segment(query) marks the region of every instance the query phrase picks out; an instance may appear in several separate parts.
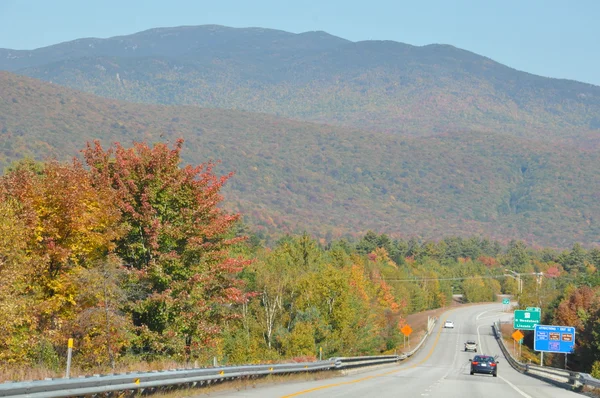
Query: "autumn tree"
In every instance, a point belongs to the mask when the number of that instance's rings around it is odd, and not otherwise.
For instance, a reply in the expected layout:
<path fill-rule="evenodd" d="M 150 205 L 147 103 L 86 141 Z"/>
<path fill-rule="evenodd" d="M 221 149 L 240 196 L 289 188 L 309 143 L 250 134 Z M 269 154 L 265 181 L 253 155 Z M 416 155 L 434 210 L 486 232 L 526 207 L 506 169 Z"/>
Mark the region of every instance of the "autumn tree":
<path fill-rule="evenodd" d="M 133 337 L 133 327 L 130 316 L 121 310 L 121 305 L 126 299 L 125 292 L 122 287 L 126 280 L 126 273 L 117 255 L 111 254 L 87 268 L 78 268 L 72 275 L 76 289 L 76 293 L 74 299 L 78 307 L 82 309 L 68 325 L 68 333 L 78 342 L 77 351 L 77 363 L 82 367 L 89 367 L 107 365 L 114 369 L 116 363 L 130 345 Z"/>
<path fill-rule="evenodd" d="M 0 197 L 0 337 L 0 371 L 3 365 L 10 366 L 25 364 L 29 362 L 32 347 L 36 345 L 37 320 L 29 310 L 35 303 L 27 292 L 31 287 L 31 277 L 36 259 L 27 253 L 28 236 L 32 233 L 17 216 L 19 206 L 16 201 Z"/>
<path fill-rule="evenodd" d="M 183 141 L 179 139 L 171 150 L 163 143 L 151 147 L 144 143 L 137 143 L 127 149 L 118 144 L 105 151 L 98 142 L 87 146 L 83 153 L 97 186 L 108 185 L 117 192 L 117 203 L 128 232 L 116 242 L 115 252 L 123 261 L 125 267 L 132 272 L 128 290 L 132 304 L 129 309 L 140 334 L 140 349 L 151 353 L 179 355 L 187 357 L 199 355 L 201 347 L 210 347 L 216 343 L 223 319 L 232 316 L 230 305 L 244 301 L 237 276 L 248 261 L 228 256 L 228 249 L 242 238 L 226 236 L 240 215 L 227 213 L 218 207 L 222 200 L 220 190 L 232 174 L 219 177 L 214 174 L 215 163 L 180 167 Z"/>
<path fill-rule="evenodd" d="M 553 324 L 569 326 L 575 327 L 577 335 L 576 348 L 572 361 L 573 365 L 578 365 L 586 369 L 590 369 L 594 361 L 600 360 L 600 346 L 599 342 L 600 334 L 600 289 L 587 286 L 576 288 L 573 286 L 565 290 L 565 295 L 558 306 L 554 314 Z"/>
<path fill-rule="evenodd" d="M 106 187 L 94 187 L 90 174 L 78 160 L 64 164 L 51 160 L 41 165 L 26 161 L 19 164 L 0 180 L 0 190 L 5 203 L 18 202 L 19 206 L 13 207 L 16 232 L 21 224 L 26 230 L 19 235 L 22 240 L 16 247 L 25 245 L 26 252 L 35 260 L 21 264 L 28 269 L 20 277 L 27 277 L 28 285 L 24 288 L 31 301 L 27 313 L 34 317 L 36 330 L 54 346 L 63 345 L 66 340 L 63 328 L 84 309 L 77 306 L 73 298 L 77 289 L 73 282 L 73 274 L 77 269 L 90 267 L 93 260 L 101 258 L 113 248 L 113 241 L 121 235 L 120 214 L 114 203 L 115 199 L 113 190 Z"/>

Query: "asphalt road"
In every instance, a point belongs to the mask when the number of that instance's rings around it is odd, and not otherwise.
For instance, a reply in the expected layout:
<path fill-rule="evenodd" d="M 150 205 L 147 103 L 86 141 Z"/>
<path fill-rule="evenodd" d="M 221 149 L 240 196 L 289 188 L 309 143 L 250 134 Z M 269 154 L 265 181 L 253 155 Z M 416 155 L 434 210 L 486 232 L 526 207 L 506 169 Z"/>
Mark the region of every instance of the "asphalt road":
<path fill-rule="evenodd" d="M 286 397 L 304 397 L 308 398 L 321 397 L 373 397 L 380 398 L 401 396 L 405 397 L 450 398 L 454 397 L 517 398 L 538 398 L 581 397 L 581 395 L 519 373 L 512 369 L 504 357 L 493 335 L 491 325 L 493 321 L 502 318 L 510 318 L 509 314 L 502 312 L 502 303 L 461 307 L 451 310 L 442 315 L 433 332 L 426 343 L 416 355 L 401 364 L 353 374 L 316 381 L 294 382 L 260 386 L 250 389 L 209 394 L 216 397 L 242 397 L 251 398 Z M 464 342 L 469 339 L 477 340 L 479 348 L 478 353 L 499 355 L 498 378 L 489 375 L 469 375 L 469 360 L 475 354 L 463 352 Z M 447 318 L 455 323 L 455 329 L 443 329 L 442 325 Z"/>

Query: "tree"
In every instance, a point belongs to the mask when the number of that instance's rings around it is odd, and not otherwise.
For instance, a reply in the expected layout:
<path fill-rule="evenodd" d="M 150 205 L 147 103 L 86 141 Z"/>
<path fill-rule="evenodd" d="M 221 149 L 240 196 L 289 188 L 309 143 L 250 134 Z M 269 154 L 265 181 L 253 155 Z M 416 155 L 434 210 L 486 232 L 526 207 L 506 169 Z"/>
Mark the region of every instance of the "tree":
<path fill-rule="evenodd" d="M 566 325 L 575 327 L 577 334 L 577 342 L 575 354 L 570 362 L 574 365 L 587 370 L 591 367 L 594 361 L 600 359 L 598 356 L 600 332 L 600 322 L 597 320 L 600 315 L 600 289 L 595 289 L 588 286 L 583 286 L 578 288 L 571 288 L 566 291 L 563 299 L 558 306 L 554 315 L 553 324 L 560 325 Z"/>
<path fill-rule="evenodd" d="M 507 252 L 502 259 L 502 264 L 507 268 L 517 272 L 524 272 L 529 271 L 531 259 L 529 251 L 526 246 L 522 241 L 510 241 Z"/>
<path fill-rule="evenodd" d="M 284 301 L 289 302 L 294 299 L 294 287 L 297 282 L 289 269 L 290 259 L 286 252 L 279 249 L 269 254 L 264 260 L 255 262 L 252 267 L 254 275 L 255 283 L 253 287 L 259 295 L 262 310 L 257 316 L 263 328 L 263 333 L 264 339 L 269 349 L 272 349 L 273 339 L 273 334 L 278 322 L 283 315 L 284 309 Z"/>
<path fill-rule="evenodd" d="M 379 247 L 379 238 L 375 232 L 369 230 L 365 235 L 356 245 L 356 251 L 360 254 L 367 254 L 372 252 Z"/>
<path fill-rule="evenodd" d="M 213 173 L 215 163 L 180 167 L 183 140 L 178 140 L 172 149 L 161 143 L 150 147 L 144 143 L 135 143 L 132 148 L 127 149 L 118 144 L 106 151 L 96 141 L 94 145 L 89 144 L 83 152 L 86 162 L 91 169 L 96 186 L 108 185 L 117 192 L 117 203 L 128 231 L 126 235 L 116 241 L 115 253 L 124 260 L 124 266 L 132 272 L 128 291 L 134 303 L 128 310 L 132 312 L 134 322 L 142 336 L 144 351 L 190 356 L 199 355 L 200 348 L 215 346 L 223 320 L 233 316 L 230 305 L 244 301 L 240 279 L 236 276 L 249 262 L 239 257 L 235 258 L 228 256 L 228 249 L 244 238 L 227 236 L 240 215 L 227 213 L 217 206 L 222 200 L 220 190 L 233 173 L 219 177 Z"/>
<path fill-rule="evenodd" d="M 500 286 L 497 281 L 492 285 L 479 276 L 464 280 L 463 285 L 464 299 L 468 302 L 478 302 L 493 301 L 496 296 L 496 290 L 500 290 Z"/>
<path fill-rule="evenodd" d="M 119 225 L 120 215 L 118 208 L 114 204 L 116 198 L 114 191 L 106 187 L 94 186 L 90 175 L 79 161 L 73 160 L 72 164 L 62 164 L 55 161 L 50 161 L 40 166 L 27 163 L 20 164 L 0 181 L 6 196 L 21 202 L 18 215 L 34 232 L 34 245 L 31 249 L 47 259 L 44 269 L 40 270 L 41 275 L 53 278 L 74 265 L 103 256 L 112 248 L 112 242 L 123 233 Z"/>
<path fill-rule="evenodd" d="M 36 327 L 55 345 L 64 343 L 61 328 L 77 315 L 79 310 L 73 298 L 77 292 L 71 276 L 76 268 L 90 266 L 93 260 L 101 258 L 114 247 L 113 241 L 122 235 L 119 210 L 115 205 L 115 193 L 109 187 L 94 187 L 91 176 L 79 161 L 75 160 L 70 164 L 62 164 L 52 160 L 40 165 L 28 162 L 21 163 L 0 179 L 0 191 L 5 201 L 16 201 L 20 205 L 14 208 L 14 216 L 29 230 L 21 236 L 28 252 L 36 260 L 27 264 L 29 285 L 26 289 L 33 301 L 27 312 L 36 318 Z"/>
<path fill-rule="evenodd" d="M 78 341 L 77 360 L 79 365 L 85 367 L 99 366 L 109 364 L 113 370 L 116 362 L 126 348 L 130 347 L 133 334 L 133 327 L 130 317 L 119 309 L 120 305 L 126 298 L 125 293 L 121 286 L 127 278 L 120 259 L 114 255 L 109 255 L 105 259 L 99 260 L 91 267 L 87 268 L 79 267 L 73 274 L 76 292 L 75 300 L 80 310 L 76 318 L 71 321 L 68 327 L 70 335 Z"/>
<path fill-rule="evenodd" d="M 27 253 L 28 237 L 32 232 L 17 216 L 19 206 L 16 201 L 0 197 L 0 337 L 0 370 L 4 366 L 24 365 L 30 360 L 31 348 L 36 345 L 37 320 L 30 310 L 34 303 L 32 295 L 26 293 L 31 287 L 32 272 L 36 267 L 34 263 L 39 260 Z"/>
<path fill-rule="evenodd" d="M 565 270 L 569 272 L 576 273 L 582 271 L 585 267 L 586 255 L 585 251 L 579 243 L 575 243 L 572 248 L 571 252 L 565 252 L 560 255 L 558 262 L 562 265 Z"/>

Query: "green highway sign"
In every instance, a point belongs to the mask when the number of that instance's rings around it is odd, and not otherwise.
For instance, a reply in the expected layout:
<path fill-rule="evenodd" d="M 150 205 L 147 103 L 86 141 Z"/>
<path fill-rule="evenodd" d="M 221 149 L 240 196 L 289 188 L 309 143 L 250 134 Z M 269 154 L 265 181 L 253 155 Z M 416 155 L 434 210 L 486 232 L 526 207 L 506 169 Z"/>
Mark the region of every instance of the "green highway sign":
<path fill-rule="evenodd" d="M 526 311 L 536 311 L 541 312 L 541 308 L 539 307 L 528 307 L 527 306 Z"/>
<path fill-rule="evenodd" d="M 520 330 L 535 330 L 535 325 L 540 324 L 541 312 L 539 311 L 516 310 L 514 313 L 514 317 L 513 328 Z"/>
<path fill-rule="evenodd" d="M 509 298 L 505 298 L 502 300 L 502 304 L 508 305 L 509 303 L 510 305 L 510 300 Z"/>

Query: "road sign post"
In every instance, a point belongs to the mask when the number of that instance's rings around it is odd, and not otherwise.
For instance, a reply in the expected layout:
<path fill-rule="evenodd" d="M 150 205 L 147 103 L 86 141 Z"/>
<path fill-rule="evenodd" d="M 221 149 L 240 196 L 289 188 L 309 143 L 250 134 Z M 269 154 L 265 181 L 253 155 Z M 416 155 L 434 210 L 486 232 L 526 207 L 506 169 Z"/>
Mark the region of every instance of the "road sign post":
<path fill-rule="evenodd" d="M 410 349 L 410 335 L 412 332 L 413 331 L 411 327 L 407 324 L 401 328 L 401 331 L 404 336 L 404 346 L 406 346 L 406 340 L 408 337 L 408 345 Z"/>
<path fill-rule="evenodd" d="M 522 353 L 522 343 L 524 336 L 524 334 L 519 330 L 517 330 L 511 335 L 514 341 L 513 343 L 513 347 L 516 355 L 516 350 L 515 343 L 518 342 L 519 344 L 519 358 L 521 357 Z"/>
<path fill-rule="evenodd" d="M 507 311 L 509 308 L 510 303 L 510 299 L 508 298 L 503 298 L 502 303 L 503 307 L 503 311 Z"/>
<path fill-rule="evenodd" d="M 514 314 L 513 328 L 521 330 L 534 330 L 535 326 L 536 325 L 540 324 L 541 315 L 541 311 L 516 310 Z"/>
<path fill-rule="evenodd" d="M 69 338 L 68 341 L 67 363 L 65 378 L 70 378 L 70 373 L 72 357 L 73 343 L 73 338 Z"/>

